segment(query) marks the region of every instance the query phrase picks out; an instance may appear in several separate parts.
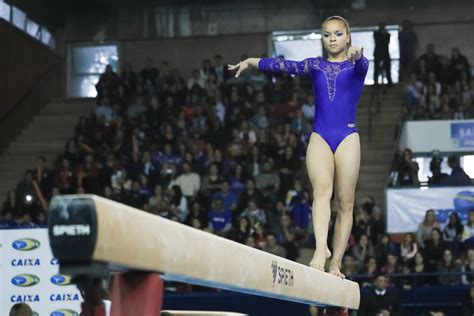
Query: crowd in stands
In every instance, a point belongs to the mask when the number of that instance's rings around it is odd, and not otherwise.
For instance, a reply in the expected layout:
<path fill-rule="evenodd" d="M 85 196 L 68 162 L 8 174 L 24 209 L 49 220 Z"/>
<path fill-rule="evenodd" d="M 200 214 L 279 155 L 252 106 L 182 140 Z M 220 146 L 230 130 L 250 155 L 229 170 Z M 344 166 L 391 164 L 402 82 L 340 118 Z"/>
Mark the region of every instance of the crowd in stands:
<path fill-rule="evenodd" d="M 472 81 L 471 66 L 467 58 L 462 54 L 458 48 L 452 48 L 450 57 L 437 54 L 433 44 L 428 44 L 426 48 L 426 52 L 417 59 L 410 72 L 406 81 L 405 89 L 406 107 L 406 117 L 411 120 L 457 119 L 474 118 L 474 87 Z"/>
<path fill-rule="evenodd" d="M 221 55 L 215 55 L 212 60 L 207 59 L 187 78 L 165 61 L 158 67 L 148 58 L 140 72 L 135 72 L 127 62 L 119 75 L 109 65 L 97 84 L 97 108 L 91 116 L 80 118 L 73 137 L 65 145 L 64 151 L 57 161 L 49 162 L 38 156 L 37 164 L 32 170 L 28 170 L 16 189 L 10 191 L 2 208 L 2 222 L 9 224 L 45 224 L 47 204 L 55 195 L 89 193 L 96 194 L 277 255 L 297 261 L 301 247 L 315 246 L 311 222 L 312 190 L 306 174 L 304 157 L 308 134 L 312 128 L 314 105 L 308 78 L 265 74 L 253 68 L 237 79 L 229 73 Z M 366 277 L 356 279 L 365 287 L 376 273 L 408 273 L 456 271 L 471 271 L 474 267 L 474 253 L 464 241 L 469 239 L 474 231 L 473 224 L 462 226 L 454 214 L 447 226 L 441 229 L 432 222 L 432 215 L 428 215 L 417 234 L 407 234 L 400 245 L 395 244 L 385 232 L 385 221 L 373 198 L 367 196 L 355 207 L 354 224 L 343 265 L 343 272 L 349 279 L 359 274 Z M 430 48 L 428 53 L 420 57 L 407 87 L 407 112 L 417 118 L 457 113 L 469 113 L 464 93 L 471 82 L 464 57 L 454 50 L 452 60 L 439 57 Z M 417 278 L 418 285 L 438 284 L 449 285 L 469 284 L 471 276 L 441 276 L 437 278 Z M 389 281 L 400 287 L 414 286 L 412 278 L 398 278 Z M 406 159 L 409 174 L 416 174 L 408 152 Z"/>

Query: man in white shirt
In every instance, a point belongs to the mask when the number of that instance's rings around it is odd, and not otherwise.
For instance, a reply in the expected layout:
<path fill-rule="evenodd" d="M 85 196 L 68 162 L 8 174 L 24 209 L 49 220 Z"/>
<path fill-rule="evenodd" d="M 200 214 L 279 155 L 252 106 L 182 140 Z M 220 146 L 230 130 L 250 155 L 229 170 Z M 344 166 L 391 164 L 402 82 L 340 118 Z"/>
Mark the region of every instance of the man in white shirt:
<path fill-rule="evenodd" d="M 184 162 L 182 166 L 183 173 L 176 179 L 175 184 L 181 188 L 182 193 L 185 197 L 190 198 L 196 196 L 200 189 L 201 183 L 199 174 L 191 171 L 191 167 L 188 162 Z"/>

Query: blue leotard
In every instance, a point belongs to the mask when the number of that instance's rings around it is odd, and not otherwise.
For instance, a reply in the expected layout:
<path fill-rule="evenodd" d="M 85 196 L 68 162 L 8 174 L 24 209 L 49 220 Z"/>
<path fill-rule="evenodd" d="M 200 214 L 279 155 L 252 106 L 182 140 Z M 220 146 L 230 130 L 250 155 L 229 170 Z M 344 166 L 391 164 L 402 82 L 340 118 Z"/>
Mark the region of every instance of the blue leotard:
<path fill-rule="evenodd" d="M 329 145 L 334 154 L 338 146 L 348 135 L 358 131 L 356 127 L 356 113 L 357 107 L 364 85 L 364 80 L 368 70 L 369 61 L 363 56 L 353 63 L 350 59 L 342 62 L 331 62 L 326 60 L 321 57 L 315 58 L 308 58 L 302 61 L 292 61 L 279 58 L 262 58 L 258 65 L 260 70 L 276 73 L 284 72 L 297 75 L 309 75 L 312 80 L 312 84 L 315 103 L 315 114 L 313 127 L 313 131 L 320 135 Z"/>

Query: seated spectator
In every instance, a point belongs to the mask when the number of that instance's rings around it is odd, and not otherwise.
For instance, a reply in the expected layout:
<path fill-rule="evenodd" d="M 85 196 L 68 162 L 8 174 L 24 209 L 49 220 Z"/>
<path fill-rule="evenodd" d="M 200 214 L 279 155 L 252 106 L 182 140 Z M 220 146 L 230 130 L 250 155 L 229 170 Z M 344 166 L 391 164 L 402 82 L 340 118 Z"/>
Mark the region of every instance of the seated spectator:
<path fill-rule="evenodd" d="M 265 212 L 261 209 L 258 206 L 255 200 L 250 200 L 248 204 L 248 207 L 241 213 L 240 217 L 247 217 L 250 219 L 251 223 L 251 227 L 255 227 L 256 224 L 265 225 L 267 221 Z"/>
<path fill-rule="evenodd" d="M 207 227 L 207 223 L 208 223 L 207 219 L 207 215 L 201 206 L 202 205 L 198 202 L 196 201 L 192 203 L 190 210 L 185 221 L 186 224 L 194 227 L 194 225 L 192 225 L 193 221 L 196 220 L 199 222 L 199 226 L 203 228 Z"/>
<path fill-rule="evenodd" d="M 463 228 L 464 228 L 459 217 L 458 213 L 454 211 L 449 216 L 448 224 L 444 227 L 443 232 L 443 237 L 446 242 L 450 243 L 452 247 L 458 247 L 458 245 L 462 239 L 463 233 Z"/>
<path fill-rule="evenodd" d="M 386 264 L 380 268 L 380 271 L 386 273 L 391 274 L 396 273 L 400 273 L 402 269 L 401 270 L 401 266 L 399 262 L 399 256 L 395 253 L 390 253 L 389 255 L 388 253 L 386 260 Z"/>
<path fill-rule="evenodd" d="M 368 287 L 372 285 L 372 281 L 375 275 L 379 272 L 376 259 L 373 257 L 368 257 L 365 263 L 365 266 L 358 272 L 366 277 L 360 280 L 362 288 L 363 287 Z"/>
<path fill-rule="evenodd" d="M 269 232 L 266 237 L 266 245 L 261 249 L 264 251 L 281 257 L 286 258 L 286 250 L 282 246 L 278 245 L 276 237 L 274 233 L 270 232 Z"/>
<path fill-rule="evenodd" d="M 263 196 L 260 191 L 260 190 L 255 187 L 255 183 L 253 179 L 250 179 L 246 181 L 245 189 L 240 196 L 238 202 L 237 208 L 238 212 L 242 212 L 248 205 L 249 201 L 253 199 L 257 204 L 258 205 L 262 205 L 263 201 Z"/>
<path fill-rule="evenodd" d="M 403 157 L 399 165 L 398 182 L 400 186 L 419 186 L 418 173 L 419 167 L 417 162 L 413 160 L 413 152 L 409 149 L 405 149 L 403 152 Z"/>
<path fill-rule="evenodd" d="M 220 190 L 224 179 L 220 174 L 219 176 L 219 171 L 216 164 L 210 164 L 208 174 L 203 177 L 202 185 L 201 189 L 202 193 L 206 196 L 211 196 Z"/>
<path fill-rule="evenodd" d="M 412 261 L 410 272 L 416 274 L 421 274 L 430 272 L 429 268 L 425 261 L 425 259 L 422 253 L 418 252 L 415 256 L 413 262 Z M 419 276 L 414 279 L 414 284 L 411 285 L 414 286 L 425 286 L 430 285 L 434 282 L 432 282 L 432 277 L 428 276 Z"/>
<path fill-rule="evenodd" d="M 12 189 L 7 194 L 6 200 L 3 204 L 2 208 L 2 212 L 0 214 L 0 220 L 5 219 L 9 220 L 12 219 L 20 217 L 21 213 L 21 210 L 18 203 L 18 199 L 17 195 L 16 190 Z"/>
<path fill-rule="evenodd" d="M 474 209 L 471 209 L 468 214 L 468 218 L 466 223 L 463 228 L 462 240 L 463 244 L 463 249 L 465 250 L 470 249 L 474 249 Z"/>
<path fill-rule="evenodd" d="M 224 208 L 228 210 L 230 210 L 234 212 L 237 208 L 237 195 L 233 192 L 230 189 L 229 181 L 226 180 L 222 182 L 220 190 L 213 194 L 212 199 L 222 199 L 224 203 Z"/>
<path fill-rule="evenodd" d="M 359 266 L 363 266 L 366 261 L 368 257 L 373 257 L 374 255 L 373 247 L 372 246 L 367 235 L 363 234 L 364 235 L 361 235 L 357 244 L 352 249 L 352 254 L 355 260 Z"/>
<path fill-rule="evenodd" d="M 236 230 L 234 240 L 240 243 L 245 243 L 248 237 L 252 236 L 252 235 L 254 231 L 251 225 L 250 219 L 245 216 L 241 216 L 239 220 L 239 223 Z"/>
<path fill-rule="evenodd" d="M 431 238 L 431 235 L 433 228 L 439 228 L 439 224 L 436 220 L 436 216 L 434 210 L 430 209 L 426 211 L 424 219 L 419 225 L 418 228 L 416 235 L 418 244 L 423 248 L 425 247 L 425 242 Z"/>
<path fill-rule="evenodd" d="M 396 251 L 395 245 L 391 242 L 390 238 L 390 234 L 385 233 L 381 235 L 380 235 L 377 242 L 376 247 L 375 245 L 374 251 L 377 261 L 379 267 L 385 265 L 388 255 L 392 253 L 395 253 Z"/>
<path fill-rule="evenodd" d="M 431 239 L 425 241 L 425 250 L 424 250 L 426 261 L 430 268 L 434 270 L 439 262 L 440 262 L 443 256 L 444 250 L 446 250 L 447 246 L 443 238 L 443 236 L 439 228 L 433 228 L 432 230 Z"/>
<path fill-rule="evenodd" d="M 140 117 L 146 113 L 147 111 L 147 107 L 145 106 L 143 96 L 137 96 L 134 101 L 127 109 L 127 117 L 130 119 L 136 119 Z"/>
<path fill-rule="evenodd" d="M 413 259 L 418 251 L 418 246 L 412 233 L 408 233 L 404 235 L 404 237 L 403 241 L 401 245 L 401 256 L 404 262 L 407 262 L 408 260 Z"/>
<path fill-rule="evenodd" d="M 357 263 L 354 259 L 354 257 L 350 254 L 346 254 L 343 259 L 341 272 L 345 275 L 346 279 L 352 279 L 353 276 L 358 274 L 359 271 L 361 267 L 357 265 Z"/>
<path fill-rule="evenodd" d="M 410 73 L 408 81 L 405 86 L 405 94 L 406 110 L 411 116 L 421 104 L 422 100 L 423 85 L 421 81 L 418 80 L 416 73 Z"/>
<path fill-rule="evenodd" d="M 141 88 L 142 88 L 144 92 L 148 95 L 152 95 L 156 93 L 159 73 L 158 69 L 153 65 L 153 60 L 150 58 L 146 58 L 145 61 L 145 67 L 141 70 L 139 75 L 140 81 L 142 84 Z M 137 93 L 139 92 L 138 90 Z"/>
<path fill-rule="evenodd" d="M 186 198 L 192 198 L 196 196 L 200 189 L 201 183 L 199 174 L 192 172 L 190 164 L 187 162 L 182 163 L 182 173 L 176 180 L 174 184 L 179 185 L 183 194 Z"/>
<path fill-rule="evenodd" d="M 116 118 L 116 113 L 112 106 L 109 98 L 105 96 L 99 106 L 97 106 L 95 113 L 99 121 L 102 125 L 107 126 L 108 126 L 115 122 Z"/>
<path fill-rule="evenodd" d="M 452 171 L 450 175 L 444 178 L 441 182 L 442 185 L 447 186 L 467 186 L 471 185 L 471 180 L 470 178 L 461 167 L 459 157 L 455 155 L 451 155 L 448 159 L 448 164 Z"/>
<path fill-rule="evenodd" d="M 474 285 L 471 285 L 469 291 L 469 292 L 464 301 L 463 308 L 463 316 L 472 316 L 474 313 Z"/>
<path fill-rule="evenodd" d="M 313 120 L 315 110 L 314 97 L 312 93 L 308 93 L 303 103 L 302 110 L 305 119 L 308 120 Z"/>
<path fill-rule="evenodd" d="M 263 172 L 255 177 L 256 183 L 256 187 L 263 192 L 271 193 L 272 192 L 276 193 L 280 187 L 280 178 L 278 174 L 272 170 L 272 163 L 269 161 L 263 163 Z"/>
<path fill-rule="evenodd" d="M 443 257 L 441 261 L 438 265 L 436 272 L 439 273 L 453 273 L 462 272 L 460 267 L 453 257 L 451 250 L 447 249 L 443 252 Z M 445 286 L 454 285 L 452 286 L 461 284 L 461 274 L 457 275 L 442 275 L 438 276 L 438 280 L 440 284 Z"/>
<path fill-rule="evenodd" d="M 187 199 L 183 196 L 181 189 L 178 185 L 173 185 L 170 191 L 170 203 L 171 211 L 174 215 L 178 216 L 180 222 L 184 222 L 189 212 L 188 211 L 188 203 Z"/>
<path fill-rule="evenodd" d="M 208 214 L 208 218 L 209 228 L 212 233 L 222 236 L 226 236 L 230 231 L 232 227 L 232 216 L 231 211 L 224 208 L 223 199 L 218 199 L 213 201 L 213 206 L 211 210 Z"/>
<path fill-rule="evenodd" d="M 373 316 L 382 315 L 399 316 L 404 315 L 397 292 L 389 288 L 388 287 L 388 278 L 383 274 L 377 274 L 374 279 L 374 289 L 364 296 L 362 296 L 360 307 L 357 315 L 366 316 Z"/>
<path fill-rule="evenodd" d="M 462 272 L 464 273 L 462 277 L 462 283 L 466 285 L 473 284 L 474 278 L 474 249 L 469 249 L 467 252 L 467 257 L 463 266 L 462 267 Z"/>

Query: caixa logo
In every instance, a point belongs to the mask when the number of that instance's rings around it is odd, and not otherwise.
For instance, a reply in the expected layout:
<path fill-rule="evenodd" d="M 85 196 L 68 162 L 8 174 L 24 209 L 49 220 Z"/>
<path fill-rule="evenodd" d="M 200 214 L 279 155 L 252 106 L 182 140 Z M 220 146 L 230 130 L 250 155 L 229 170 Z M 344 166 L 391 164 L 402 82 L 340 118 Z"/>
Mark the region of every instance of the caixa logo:
<path fill-rule="evenodd" d="M 38 258 L 23 258 L 21 259 L 13 259 L 11 262 L 11 266 L 15 267 L 34 266 L 40 266 L 40 259 Z"/>
<path fill-rule="evenodd" d="M 50 297 L 50 301 L 54 302 L 65 301 L 80 301 L 79 294 L 75 293 L 62 293 L 60 294 L 51 294 Z"/>
<path fill-rule="evenodd" d="M 16 286 L 21 287 L 30 287 L 35 285 L 39 283 L 40 282 L 40 278 L 38 276 L 30 274 L 22 274 L 14 276 L 11 280 L 11 283 Z"/>
<path fill-rule="evenodd" d="M 18 239 L 13 242 L 12 245 L 13 248 L 20 251 L 30 251 L 38 248 L 41 244 L 38 240 L 30 238 L 21 238 L 23 239 Z"/>
<path fill-rule="evenodd" d="M 77 312 L 73 310 L 67 309 L 58 309 L 60 310 L 56 310 L 51 313 L 50 316 L 78 316 L 81 315 Z"/>
<path fill-rule="evenodd" d="M 23 295 L 12 295 L 11 298 L 11 302 L 14 303 L 27 303 L 40 302 L 40 298 L 39 295 L 25 295 L 21 294 Z"/>
<path fill-rule="evenodd" d="M 71 277 L 67 275 L 63 275 L 57 274 L 58 275 L 53 275 L 50 280 L 51 282 L 52 283 L 59 286 L 66 286 L 71 285 Z"/>

